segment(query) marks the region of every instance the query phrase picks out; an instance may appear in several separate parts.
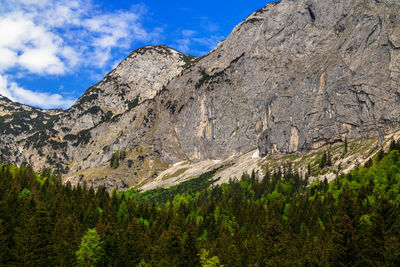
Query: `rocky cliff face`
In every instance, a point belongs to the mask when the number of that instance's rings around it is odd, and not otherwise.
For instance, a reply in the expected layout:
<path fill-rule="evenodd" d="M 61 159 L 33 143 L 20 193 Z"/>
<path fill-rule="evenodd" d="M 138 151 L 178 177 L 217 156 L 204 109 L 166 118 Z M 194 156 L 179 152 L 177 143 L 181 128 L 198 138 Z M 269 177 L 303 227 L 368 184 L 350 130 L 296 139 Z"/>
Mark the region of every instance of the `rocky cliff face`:
<path fill-rule="evenodd" d="M 88 179 L 96 185 L 104 183 L 110 187 L 126 187 L 151 180 L 172 163 L 185 160 L 194 161 L 209 159 L 218 160 L 245 153 L 258 148 L 261 156 L 312 150 L 327 144 L 353 139 L 380 136 L 400 127 L 400 1 L 357 0 L 353 1 L 337 0 L 283 0 L 278 3 L 272 3 L 254 13 L 234 29 L 230 36 L 207 55 L 199 59 L 184 55 L 164 46 L 142 48 L 135 51 L 99 83 L 88 89 L 72 108 L 65 111 L 42 111 L 0 99 L 2 127 L 2 160 L 18 163 L 30 162 L 36 167 L 51 166 L 63 174 L 66 180 L 78 182 Z M 12 127 L 6 127 L 14 115 L 28 119 L 14 119 Z M 118 153 L 118 164 L 112 166 Z"/>
<path fill-rule="evenodd" d="M 152 139 L 144 138 L 152 129 L 152 122 L 155 118 L 154 107 L 154 98 L 158 92 L 162 91 L 165 84 L 183 70 L 184 65 L 191 62 L 194 58 L 180 53 L 170 48 L 163 46 L 144 47 L 134 51 L 100 82 L 87 90 L 70 109 L 63 111 L 46 111 L 17 104 L 5 99 L 0 99 L 1 117 L 6 123 L 1 125 L 4 129 L 1 137 L 3 161 L 19 164 L 30 163 L 38 170 L 45 167 L 51 167 L 66 179 L 74 183 L 83 181 L 87 178 L 96 185 L 105 184 L 110 188 L 123 188 L 135 181 L 152 176 L 156 170 L 167 168 L 166 163 L 162 164 L 159 154 Z M 123 154 L 117 169 L 113 168 L 111 160 L 113 154 L 118 153 Z"/>
<path fill-rule="evenodd" d="M 400 13 L 398 1 L 283 1 L 271 4 L 253 14 L 234 29 L 231 35 L 214 50 L 181 76 L 174 79 L 168 86 L 169 92 L 166 97 L 171 97 L 183 109 L 171 119 L 176 124 L 176 136 L 184 152 L 189 158 L 196 159 L 227 157 L 233 153 L 244 153 L 257 145 L 262 155 L 274 153 L 288 153 L 317 148 L 327 143 L 344 140 L 345 136 L 350 139 L 378 135 L 399 126 L 399 62 L 400 51 L 398 46 Z"/>

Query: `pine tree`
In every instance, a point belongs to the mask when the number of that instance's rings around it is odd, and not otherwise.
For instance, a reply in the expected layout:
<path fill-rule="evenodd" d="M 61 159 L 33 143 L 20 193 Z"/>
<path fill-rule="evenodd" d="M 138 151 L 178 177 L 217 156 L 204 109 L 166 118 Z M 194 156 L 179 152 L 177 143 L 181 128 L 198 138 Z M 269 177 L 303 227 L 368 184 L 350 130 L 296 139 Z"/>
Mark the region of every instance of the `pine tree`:
<path fill-rule="evenodd" d="M 181 266 L 199 266 L 199 259 L 198 254 L 199 252 L 196 245 L 196 242 L 194 230 L 194 225 L 190 224 L 183 240 L 183 244 L 182 257 Z"/>
<path fill-rule="evenodd" d="M 285 232 L 281 223 L 277 221 L 275 215 L 273 215 L 265 222 L 264 231 L 263 248 L 263 255 L 264 265 L 273 266 L 281 266 L 285 265 L 283 256 L 286 254 L 285 251 L 286 247 L 285 240 Z"/>
<path fill-rule="evenodd" d="M 334 236 L 333 240 L 334 244 L 334 250 L 331 256 L 331 261 L 333 265 L 340 266 L 352 266 L 355 264 L 358 253 L 356 243 L 356 230 L 353 225 L 353 222 L 347 214 L 345 214 L 338 219 L 334 227 Z"/>
<path fill-rule="evenodd" d="M 44 205 L 40 205 L 35 215 L 34 220 L 34 237 L 33 241 L 34 245 L 33 250 L 32 260 L 35 266 L 49 266 L 54 265 L 54 255 L 52 239 L 52 222 L 49 213 Z"/>
<path fill-rule="evenodd" d="M 385 196 L 381 196 L 377 201 L 376 206 L 376 212 L 372 218 L 373 226 L 373 235 L 372 235 L 376 253 L 375 260 L 377 265 L 381 265 L 388 266 L 395 265 L 399 266 L 400 262 L 400 230 L 399 215 L 394 204 L 391 203 Z"/>
<path fill-rule="evenodd" d="M 389 152 L 395 150 L 397 147 L 396 143 L 394 139 L 391 139 L 390 145 L 389 148 Z"/>
<path fill-rule="evenodd" d="M 367 168 L 371 167 L 373 163 L 372 158 L 372 157 L 368 159 L 368 160 L 364 165 L 365 168 Z"/>
<path fill-rule="evenodd" d="M 4 228 L 2 220 L 0 218 L 0 266 L 5 266 L 9 257 L 10 252 L 8 246 L 8 238 Z"/>
<path fill-rule="evenodd" d="M 120 152 L 118 149 L 114 154 L 113 152 L 110 162 L 110 167 L 114 168 L 115 169 L 119 167 L 120 156 Z"/>
<path fill-rule="evenodd" d="M 101 223 L 96 227 L 96 231 L 99 235 L 102 241 L 102 245 L 104 256 L 101 260 L 101 266 L 122 266 L 124 260 L 121 256 L 121 246 L 125 239 L 121 239 L 125 236 L 119 230 L 115 229 L 108 223 Z"/>
<path fill-rule="evenodd" d="M 331 254 L 331 263 L 338 266 L 353 266 L 359 259 L 359 253 L 360 251 L 358 243 L 359 239 L 357 229 L 359 217 L 359 207 L 353 196 L 351 191 L 345 189 L 340 196 L 338 206 L 339 204 L 338 216 L 337 216 L 333 226 L 333 250 Z"/>
<path fill-rule="evenodd" d="M 326 166 L 332 166 L 332 161 L 331 156 L 329 150 L 327 153 L 326 162 Z"/>
<path fill-rule="evenodd" d="M 19 226 L 15 228 L 14 240 L 15 244 L 14 251 L 15 265 L 22 266 L 34 266 L 33 261 L 32 263 L 33 253 L 34 233 L 32 227 L 27 227 L 27 225 L 34 225 L 33 218 L 28 218 L 26 222 Z"/>
<path fill-rule="evenodd" d="M 378 153 L 377 154 L 376 158 L 377 162 L 380 162 L 383 158 L 385 155 L 385 151 L 384 153 L 383 149 L 380 149 Z"/>
<path fill-rule="evenodd" d="M 34 214 L 36 206 L 34 199 L 29 200 L 21 199 L 18 203 L 21 206 L 19 210 L 20 214 L 14 214 L 19 217 L 18 222 L 15 226 L 13 240 L 15 244 L 13 248 L 13 253 L 15 265 L 24 266 L 32 266 L 36 263 L 33 261 L 34 255 L 35 245 L 35 241 L 38 239 L 36 235 L 36 230 L 33 226 L 35 225 Z"/>
<path fill-rule="evenodd" d="M 163 232 L 159 239 L 157 244 L 153 252 L 153 264 L 156 266 L 180 266 L 181 250 L 182 250 L 181 245 L 181 240 L 180 235 L 175 229 L 171 229 Z"/>
<path fill-rule="evenodd" d="M 140 226 L 135 219 L 127 226 L 126 232 L 122 233 L 123 237 L 121 237 L 121 243 L 122 248 L 120 249 L 122 258 L 125 263 L 125 266 L 137 266 L 140 262 L 142 260 L 146 257 L 145 252 L 145 243 L 144 236 L 142 230 Z"/>
<path fill-rule="evenodd" d="M 55 259 L 56 266 L 76 266 L 75 253 L 79 246 L 78 238 L 79 230 L 79 224 L 76 219 L 74 215 L 71 215 L 66 218 L 62 217 L 59 218 L 55 226 L 53 233 L 53 247 Z"/>
<path fill-rule="evenodd" d="M 321 159 L 320 158 L 319 166 L 322 170 L 327 164 L 328 159 L 327 154 L 328 153 L 324 152 Z"/>

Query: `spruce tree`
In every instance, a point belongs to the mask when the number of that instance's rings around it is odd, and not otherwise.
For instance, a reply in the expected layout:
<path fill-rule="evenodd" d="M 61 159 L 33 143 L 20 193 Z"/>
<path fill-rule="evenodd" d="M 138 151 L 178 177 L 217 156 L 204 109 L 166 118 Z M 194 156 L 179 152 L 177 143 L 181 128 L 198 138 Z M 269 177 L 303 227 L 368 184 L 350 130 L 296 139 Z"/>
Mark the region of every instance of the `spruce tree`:
<path fill-rule="evenodd" d="M 74 215 L 71 215 L 65 218 L 64 216 L 59 218 L 56 224 L 52 235 L 54 255 L 55 259 L 55 264 L 58 266 L 76 266 L 75 252 L 79 247 L 78 237 L 79 231 L 79 224 Z"/>
<path fill-rule="evenodd" d="M 358 242 L 359 238 L 357 229 L 360 215 L 359 203 L 354 198 L 351 191 L 348 189 L 344 189 L 340 196 L 338 206 L 337 216 L 333 226 L 333 249 L 330 260 L 334 264 L 338 266 L 347 266 L 356 264 L 359 259 L 359 253 L 360 251 Z"/>
<path fill-rule="evenodd" d="M 49 213 L 46 208 L 42 203 L 39 207 L 34 217 L 34 223 L 33 250 L 32 260 L 35 266 L 49 266 L 54 265 L 54 255 L 52 239 L 52 222 Z"/>
<path fill-rule="evenodd" d="M 380 265 L 388 266 L 395 265 L 399 266 L 400 262 L 400 229 L 399 214 L 397 209 L 396 211 L 396 206 L 389 201 L 385 196 L 381 196 L 377 201 L 376 205 L 376 209 L 374 214 L 372 218 L 373 231 L 373 235 L 372 235 L 376 253 L 375 256 L 375 264 Z"/>
<path fill-rule="evenodd" d="M 6 233 L 5 229 L 3 225 L 3 222 L 0 218 L 0 266 L 5 266 L 8 261 L 9 257 L 10 257 L 10 253 L 8 245 L 8 237 Z"/>
<path fill-rule="evenodd" d="M 321 159 L 320 158 L 319 166 L 322 170 L 327 164 L 328 159 L 327 154 L 328 153 L 324 152 Z"/>
<path fill-rule="evenodd" d="M 145 252 L 145 243 L 144 236 L 142 230 L 140 226 L 134 218 L 129 224 L 126 230 L 122 235 L 120 245 L 122 246 L 121 250 L 121 255 L 125 263 L 125 266 L 137 266 L 140 262 L 142 260 L 146 257 Z"/>
<path fill-rule="evenodd" d="M 38 238 L 36 237 L 37 232 L 34 227 L 35 223 L 34 217 L 33 215 L 35 211 L 35 202 L 32 198 L 31 200 L 20 199 L 17 203 L 21 206 L 19 210 L 20 214 L 14 216 L 18 216 L 18 221 L 14 228 L 13 239 L 14 244 L 13 251 L 13 260 L 15 265 L 24 266 L 32 266 L 35 264 L 34 259 L 35 242 Z"/>
<path fill-rule="evenodd" d="M 194 227 L 191 223 L 187 231 L 183 240 L 183 244 L 182 257 L 181 266 L 199 266 L 199 258 L 198 256 L 199 252 L 196 243 L 194 228 Z"/>
<path fill-rule="evenodd" d="M 345 214 L 338 218 L 334 226 L 333 246 L 333 250 L 331 254 L 331 264 L 338 266 L 354 266 L 356 262 L 358 255 L 358 249 L 356 245 L 356 238 L 357 240 L 356 230 L 353 224 L 355 224 L 348 215 Z"/>
<path fill-rule="evenodd" d="M 181 241 L 180 234 L 174 229 L 170 229 L 172 230 L 167 230 L 163 232 L 158 241 L 152 253 L 153 265 L 156 266 L 180 266 L 181 254 L 182 249 L 181 245 Z"/>

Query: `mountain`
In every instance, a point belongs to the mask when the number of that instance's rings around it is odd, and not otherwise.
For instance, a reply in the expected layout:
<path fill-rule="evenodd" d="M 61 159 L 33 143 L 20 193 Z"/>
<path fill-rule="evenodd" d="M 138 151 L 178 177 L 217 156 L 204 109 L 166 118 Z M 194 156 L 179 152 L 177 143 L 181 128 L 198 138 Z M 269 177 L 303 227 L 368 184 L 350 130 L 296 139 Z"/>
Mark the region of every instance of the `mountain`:
<path fill-rule="evenodd" d="M 193 178 L 196 173 L 190 173 L 190 165 L 195 163 L 201 173 L 218 167 L 220 172 L 246 161 L 247 165 L 255 164 L 262 171 L 264 164 L 260 157 L 301 153 L 321 149 L 350 140 L 377 138 L 382 144 L 385 134 L 396 132 L 400 125 L 400 1 L 357 0 L 353 1 L 337 0 L 283 0 L 268 5 L 254 13 L 236 27 L 229 36 L 207 55 L 197 58 L 182 54 L 166 46 L 146 47 L 134 51 L 100 82 L 87 90 L 70 109 L 63 111 L 45 111 L 31 108 L 0 99 L 2 127 L 1 143 L 6 145 L 1 147 L 2 160 L 16 164 L 31 163 L 36 170 L 47 165 L 62 174 L 65 180 L 74 183 L 88 180 L 95 185 L 106 184 L 108 188 L 125 188 L 129 186 L 142 186 L 152 181 L 162 181 L 186 173 L 185 179 Z M 162 171 L 179 165 L 184 161 L 188 164 L 167 176 Z M 227 162 L 233 156 L 236 162 Z M 230 176 L 233 172 L 227 172 L 224 177 Z"/>

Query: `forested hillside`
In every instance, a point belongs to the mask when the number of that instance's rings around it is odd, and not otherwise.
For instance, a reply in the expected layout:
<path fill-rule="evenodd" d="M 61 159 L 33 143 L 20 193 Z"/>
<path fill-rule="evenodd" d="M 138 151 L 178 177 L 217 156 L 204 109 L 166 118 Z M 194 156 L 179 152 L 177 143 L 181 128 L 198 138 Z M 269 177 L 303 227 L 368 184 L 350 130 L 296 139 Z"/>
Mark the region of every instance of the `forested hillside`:
<path fill-rule="evenodd" d="M 35 174 L 31 167 L 0 166 L 0 266 L 216 266 L 296 266 L 300 265 L 347 266 L 398 266 L 400 262 L 400 143 L 393 141 L 388 152 L 382 151 L 364 166 L 360 166 L 346 175 L 338 177 L 333 181 L 309 182 L 307 177 L 302 177 L 288 165 L 276 170 L 269 170 L 265 176 L 258 179 L 257 174 L 244 174 L 241 181 L 210 188 L 212 174 L 206 174 L 196 179 L 168 189 L 160 189 L 142 193 L 131 191 L 108 194 L 104 187 L 97 190 L 83 186 L 72 187 L 68 184 L 64 185 L 47 170 L 40 174 Z"/>

